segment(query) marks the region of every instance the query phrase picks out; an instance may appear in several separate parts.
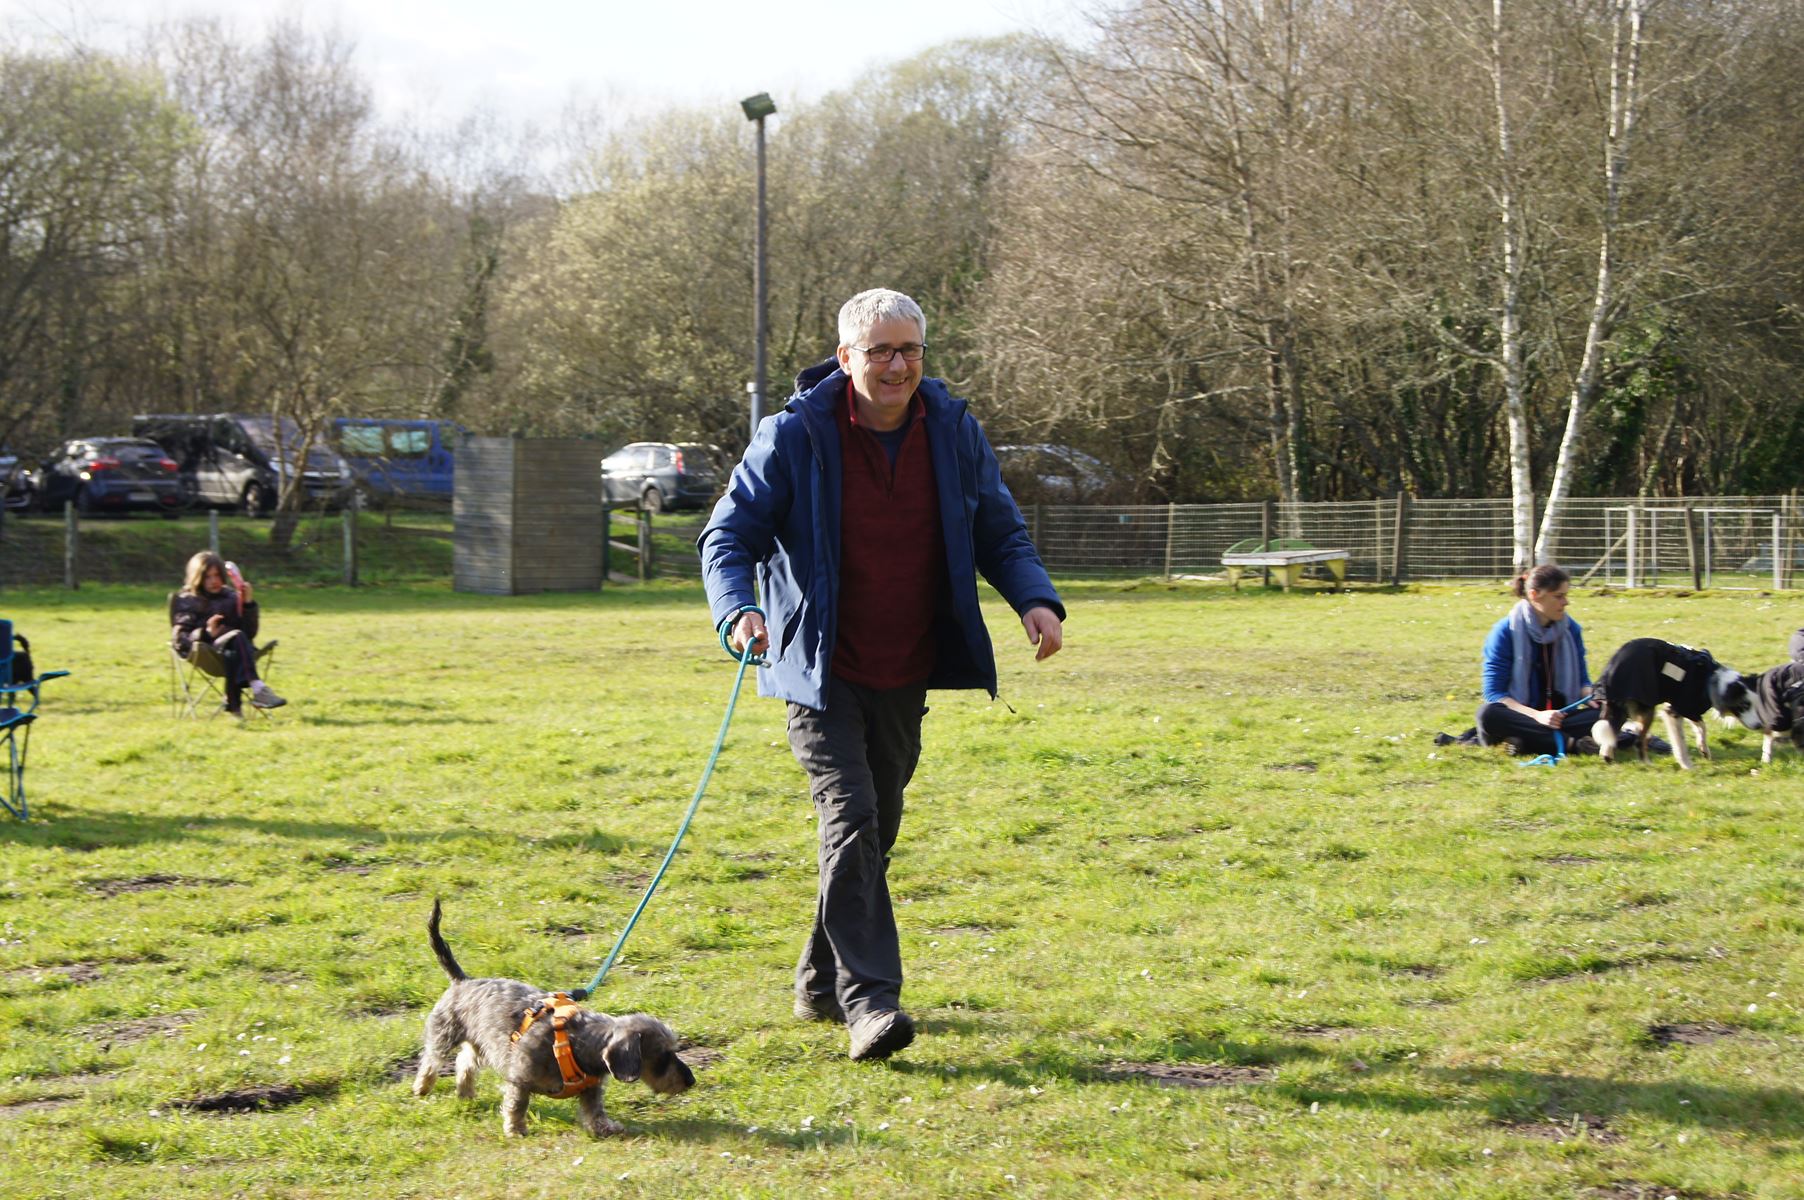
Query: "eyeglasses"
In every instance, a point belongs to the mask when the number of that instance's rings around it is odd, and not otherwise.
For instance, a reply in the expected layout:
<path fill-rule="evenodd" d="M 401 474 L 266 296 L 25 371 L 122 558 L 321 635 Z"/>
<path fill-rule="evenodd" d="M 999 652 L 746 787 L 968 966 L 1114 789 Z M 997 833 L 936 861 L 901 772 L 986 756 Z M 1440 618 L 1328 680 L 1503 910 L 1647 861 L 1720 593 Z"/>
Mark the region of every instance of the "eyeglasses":
<path fill-rule="evenodd" d="M 880 345 L 872 347 L 854 346 L 850 348 L 858 351 L 874 363 L 886 365 L 893 361 L 895 355 L 900 354 L 905 362 L 918 362 L 923 358 L 927 347 L 926 343 L 906 343 L 898 346 Z"/>

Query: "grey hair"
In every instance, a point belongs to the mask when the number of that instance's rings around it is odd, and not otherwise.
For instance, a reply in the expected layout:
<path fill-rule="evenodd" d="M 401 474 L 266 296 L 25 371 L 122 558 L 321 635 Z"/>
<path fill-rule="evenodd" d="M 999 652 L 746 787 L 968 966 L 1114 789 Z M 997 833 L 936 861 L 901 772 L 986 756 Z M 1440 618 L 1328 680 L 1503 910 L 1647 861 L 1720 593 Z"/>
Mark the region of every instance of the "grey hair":
<path fill-rule="evenodd" d="M 927 325 L 923 310 L 910 296 L 891 289 L 875 288 L 858 293 L 843 305 L 838 316 L 839 343 L 844 346 L 855 346 L 878 322 L 891 319 L 908 319 L 917 324 L 925 341 Z"/>

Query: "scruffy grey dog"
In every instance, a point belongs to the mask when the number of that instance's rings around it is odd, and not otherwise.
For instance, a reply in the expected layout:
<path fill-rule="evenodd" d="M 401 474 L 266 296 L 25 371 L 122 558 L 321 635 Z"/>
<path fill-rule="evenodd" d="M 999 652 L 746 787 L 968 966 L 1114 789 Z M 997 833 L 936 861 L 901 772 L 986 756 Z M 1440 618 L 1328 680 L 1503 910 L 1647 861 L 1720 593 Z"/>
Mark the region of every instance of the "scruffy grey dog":
<path fill-rule="evenodd" d="M 440 964 L 452 981 L 427 1017 L 423 1052 L 412 1090 L 423 1098 L 455 1056 L 456 1095 L 472 1099 L 478 1070 L 485 1065 L 499 1072 L 503 1084 L 502 1119 L 504 1135 L 523 1136 L 530 1095 L 563 1096 L 568 1086 L 555 1056 L 553 1019 L 546 1014 L 515 1039 L 527 1011 L 539 1008 L 550 994 L 522 982 L 500 978 L 468 978 L 439 933 L 441 908 L 436 899 L 428 923 L 431 945 Z M 624 1127 L 606 1116 L 602 1099 L 603 1081 L 607 1073 L 624 1082 L 642 1079 L 657 1094 L 677 1094 L 693 1086 L 694 1074 L 677 1054 L 677 1037 L 667 1025 L 645 1014 L 615 1017 L 580 1009 L 569 1017 L 565 1030 L 579 1070 L 595 1081 L 577 1093 L 583 1127 L 597 1137 L 623 1132 Z"/>

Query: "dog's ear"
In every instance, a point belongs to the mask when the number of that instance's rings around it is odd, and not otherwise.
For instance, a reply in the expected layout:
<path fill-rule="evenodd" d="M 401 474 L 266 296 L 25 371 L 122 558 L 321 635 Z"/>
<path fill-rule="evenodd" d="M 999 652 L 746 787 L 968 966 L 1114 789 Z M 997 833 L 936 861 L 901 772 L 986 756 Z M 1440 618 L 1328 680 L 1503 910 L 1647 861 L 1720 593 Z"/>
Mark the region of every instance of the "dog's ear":
<path fill-rule="evenodd" d="M 642 1056 L 639 1031 L 629 1028 L 618 1028 L 606 1041 L 602 1053 L 604 1063 L 615 1078 L 623 1082 L 632 1082 L 638 1079 L 642 1070 Z"/>

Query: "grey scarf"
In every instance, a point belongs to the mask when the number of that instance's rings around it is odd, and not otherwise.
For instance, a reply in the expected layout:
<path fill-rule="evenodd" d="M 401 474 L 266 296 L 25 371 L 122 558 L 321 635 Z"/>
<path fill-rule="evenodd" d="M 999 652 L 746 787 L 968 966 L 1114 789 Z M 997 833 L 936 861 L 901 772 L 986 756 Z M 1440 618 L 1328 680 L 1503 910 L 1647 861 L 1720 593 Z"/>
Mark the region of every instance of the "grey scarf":
<path fill-rule="evenodd" d="M 1550 686 L 1570 703 L 1580 699 L 1583 685 L 1578 655 L 1570 634 L 1572 622 L 1565 615 L 1550 625 L 1544 625 L 1528 601 L 1524 598 L 1514 606 L 1509 617 L 1512 637 L 1513 660 L 1509 694 L 1511 698 L 1532 708 L 1542 708 L 1544 697 L 1530 695 L 1529 679 L 1540 645 L 1552 643 L 1552 668 Z"/>

